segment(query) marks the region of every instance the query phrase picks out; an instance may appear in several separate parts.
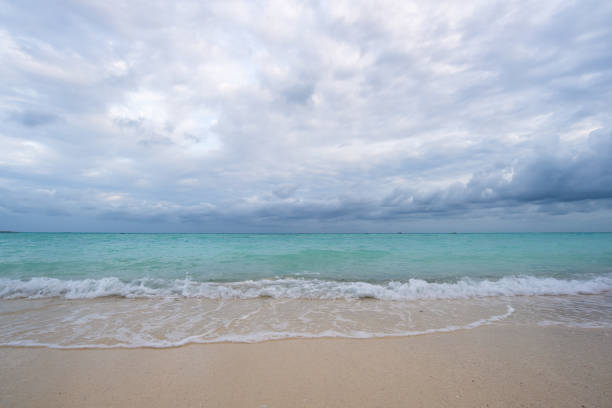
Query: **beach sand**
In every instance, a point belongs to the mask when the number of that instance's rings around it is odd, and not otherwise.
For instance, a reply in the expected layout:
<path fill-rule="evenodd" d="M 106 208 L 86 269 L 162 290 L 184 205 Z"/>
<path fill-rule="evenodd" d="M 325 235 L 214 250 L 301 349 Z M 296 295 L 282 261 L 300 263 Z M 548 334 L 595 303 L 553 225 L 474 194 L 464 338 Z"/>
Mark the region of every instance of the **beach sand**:
<path fill-rule="evenodd" d="M 612 407 L 612 329 L 584 329 L 511 325 L 492 325 L 471 330 L 398 338 L 364 339 L 301 339 L 271 341 L 253 344 L 204 344 L 165 349 L 59 350 L 40 348 L 0 347 L 0 407 L 349 407 Z"/>

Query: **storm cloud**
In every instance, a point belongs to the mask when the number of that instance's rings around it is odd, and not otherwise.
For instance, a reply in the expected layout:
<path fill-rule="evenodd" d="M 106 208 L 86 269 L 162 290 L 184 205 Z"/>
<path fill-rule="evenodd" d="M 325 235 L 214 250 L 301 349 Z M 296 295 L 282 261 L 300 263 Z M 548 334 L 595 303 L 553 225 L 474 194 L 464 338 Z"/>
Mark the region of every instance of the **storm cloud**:
<path fill-rule="evenodd" d="M 150 231 L 397 231 L 612 230 L 612 55 L 612 4 L 600 1 L 408 2 L 176 1 L 112 1 L 0 2 L 0 230 Z"/>

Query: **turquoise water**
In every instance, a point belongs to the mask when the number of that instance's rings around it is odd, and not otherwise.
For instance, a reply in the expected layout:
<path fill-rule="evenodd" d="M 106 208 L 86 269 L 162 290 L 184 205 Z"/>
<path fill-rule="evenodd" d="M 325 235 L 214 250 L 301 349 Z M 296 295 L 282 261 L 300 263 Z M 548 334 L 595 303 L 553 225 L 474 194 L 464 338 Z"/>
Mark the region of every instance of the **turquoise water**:
<path fill-rule="evenodd" d="M 0 235 L 0 346 L 39 346 L 65 348 L 147 347 L 173 347 L 185 344 L 230 341 L 246 342 L 299 337 L 347 337 L 354 338 L 415 335 L 473 329 L 482 325 L 501 324 L 557 325 L 592 329 L 612 327 L 612 234 L 275 234 L 128 234 L 20 233 Z"/>
<path fill-rule="evenodd" d="M 612 272 L 612 233 L 444 234 L 90 234 L 68 233 L 17 233 L 0 235 L 0 278 L 19 279 L 46 277 L 64 280 L 93 279 L 113 277 L 126 281 L 142 278 L 179 279 L 188 277 L 195 281 L 228 282 L 286 277 L 318 278 L 324 280 L 377 282 L 404 281 L 414 278 L 423 279 L 429 282 L 453 282 L 461 278 L 493 279 L 515 275 L 577 279 Z"/>

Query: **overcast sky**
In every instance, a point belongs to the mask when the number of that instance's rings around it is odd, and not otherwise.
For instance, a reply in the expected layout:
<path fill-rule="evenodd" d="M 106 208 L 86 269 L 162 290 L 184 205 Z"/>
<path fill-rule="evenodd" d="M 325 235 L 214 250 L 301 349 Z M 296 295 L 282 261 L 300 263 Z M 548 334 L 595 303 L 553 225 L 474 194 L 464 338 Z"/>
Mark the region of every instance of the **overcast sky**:
<path fill-rule="evenodd" d="M 0 1 L 0 229 L 39 231 L 183 231 L 187 232 L 286 231 L 559 231 L 612 230 L 612 1 L 336 1 L 306 2 L 276 1 Z"/>

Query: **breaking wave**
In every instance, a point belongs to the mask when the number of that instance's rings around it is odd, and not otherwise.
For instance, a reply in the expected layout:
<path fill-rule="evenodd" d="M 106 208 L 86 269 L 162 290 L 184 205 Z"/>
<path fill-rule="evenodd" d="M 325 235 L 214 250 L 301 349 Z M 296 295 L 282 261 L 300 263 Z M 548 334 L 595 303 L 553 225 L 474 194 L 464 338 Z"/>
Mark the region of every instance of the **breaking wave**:
<path fill-rule="evenodd" d="M 221 299 L 249 299 L 262 297 L 298 299 L 361 299 L 368 298 L 386 300 L 452 299 L 507 296 L 597 294 L 612 291 L 612 276 L 600 276 L 582 280 L 567 280 L 548 277 L 518 276 L 509 276 L 496 280 L 478 280 L 466 278 L 450 283 L 430 282 L 419 279 L 411 279 L 405 282 L 394 281 L 383 283 L 332 281 L 313 279 L 296 279 L 292 278 L 253 280 L 234 282 L 200 282 L 187 279 L 168 280 L 145 278 L 127 282 L 114 277 L 96 279 L 66 280 L 44 277 L 38 277 L 25 280 L 0 278 L 0 298 L 5 299 L 29 298 L 34 299 L 56 297 L 68 299 L 87 299 L 112 296 L 131 298 L 175 297 Z"/>

